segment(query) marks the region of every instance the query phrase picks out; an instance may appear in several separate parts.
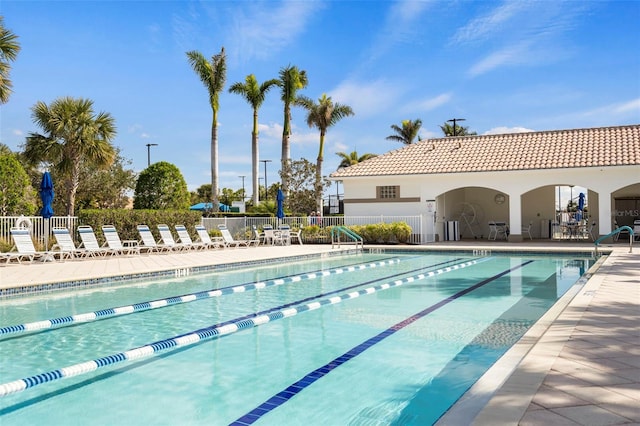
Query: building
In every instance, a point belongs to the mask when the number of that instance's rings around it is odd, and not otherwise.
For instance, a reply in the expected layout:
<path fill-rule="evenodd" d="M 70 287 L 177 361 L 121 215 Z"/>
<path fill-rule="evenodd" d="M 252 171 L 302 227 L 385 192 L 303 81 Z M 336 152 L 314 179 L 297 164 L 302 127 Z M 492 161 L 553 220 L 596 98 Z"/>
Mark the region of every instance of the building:
<path fill-rule="evenodd" d="M 435 220 L 433 231 L 436 239 L 443 239 L 451 221 L 456 223 L 463 238 L 486 238 L 489 234 L 489 221 L 506 222 L 510 229 L 509 241 L 522 241 L 522 225 L 532 223 L 531 234 L 536 238 L 550 238 L 553 234 L 553 224 L 564 220 L 557 210 L 556 198 L 557 186 L 580 186 L 588 189 L 588 221 L 595 224 L 594 236 L 609 234 L 615 226 L 632 225 L 634 219 L 640 219 L 640 125 L 621 126 L 477 136 L 466 136 L 424 140 L 392 151 L 333 173 L 329 178 L 343 182 L 345 216 L 378 215 L 432 215 Z"/>

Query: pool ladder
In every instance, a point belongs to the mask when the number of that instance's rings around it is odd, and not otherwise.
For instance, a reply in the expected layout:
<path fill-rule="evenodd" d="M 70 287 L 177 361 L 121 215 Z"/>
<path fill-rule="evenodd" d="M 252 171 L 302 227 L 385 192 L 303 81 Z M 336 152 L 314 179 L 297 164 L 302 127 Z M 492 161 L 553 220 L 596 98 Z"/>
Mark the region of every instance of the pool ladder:
<path fill-rule="evenodd" d="M 595 252 L 594 254 L 596 258 L 598 255 L 598 246 L 602 241 L 623 231 L 629 231 L 629 253 L 632 253 L 632 248 L 634 237 L 634 230 L 630 227 L 625 225 L 616 229 L 608 234 L 597 239 L 594 243 L 595 247 Z"/>
<path fill-rule="evenodd" d="M 356 251 L 358 251 L 358 247 L 363 252 L 363 238 L 348 228 L 344 226 L 335 226 L 331 228 L 331 232 L 332 248 L 336 247 L 334 246 L 340 247 L 341 242 L 345 244 L 355 244 Z M 345 237 L 345 241 L 341 241 L 341 235 Z"/>

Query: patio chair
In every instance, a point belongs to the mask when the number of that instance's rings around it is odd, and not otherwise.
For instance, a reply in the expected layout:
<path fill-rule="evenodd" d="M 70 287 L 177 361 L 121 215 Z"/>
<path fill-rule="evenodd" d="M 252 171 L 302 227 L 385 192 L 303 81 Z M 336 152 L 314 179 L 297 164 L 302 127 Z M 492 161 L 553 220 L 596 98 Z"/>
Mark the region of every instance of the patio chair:
<path fill-rule="evenodd" d="M 195 242 L 200 242 L 204 244 L 210 248 L 224 248 L 225 246 L 223 239 L 219 237 L 212 239 L 204 225 L 196 225 L 195 228 L 199 239 Z"/>
<path fill-rule="evenodd" d="M 507 239 L 508 235 L 507 236 L 506 224 L 501 222 L 489 221 L 489 232 L 488 239 L 491 240 L 503 239 Z"/>
<path fill-rule="evenodd" d="M 208 249 L 207 245 L 201 242 L 194 242 L 191 238 L 186 227 L 183 225 L 175 225 L 175 229 L 178 235 L 179 243 L 183 245 L 188 249 L 199 250 Z"/>
<path fill-rule="evenodd" d="M 140 254 L 140 249 L 137 240 L 128 240 L 122 241 L 116 229 L 113 225 L 103 225 L 102 228 L 103 234 L 105 238 L 105 244 L 108 248 L 112 250 L 114 254 L 122 254 L 127 255 L 136 254 Z"/>
<path fill-rule="evenodd" d="M 621 235 L 625 235 L 630 236 L 630 232 L 628 230 L 624 229 L 615 235 L 615 241 L 618 241 Z M 617 221 L 614 221 L 614 230 L 620 228 L 620 226 Z"/>
<path fill-rule="evenodd" d="M 584 229 L 583 230 L 583 238 L 590 239 L 591 241 L 595 241 L 595 238 L 593 234 L 593 231 L 597 223 L 593 222 L 592 222 L 590 226 L 585 225 Z"/>
<path fill-rule="evenodd" d="M 222 237 L 226 246 L 235 247 L 248 247 L 252 245 L 258 245 L 259 240 L 235 240 L 228 229 L 226 225 L 220 224 L 218 227 L 222 235 Z"/>
<path fill-rule="evenodd" d="M 523 237 L 526 235 L 528 235 L 531 241 L 533 239 L 531 233 L 533 223 L 531 220 L 528 225 L 529 226 L 524 227 L 523 225 L 521 232 Z"/>
<path fill-rule="evenodd" d="M 281 244 L 284 245 L 290 245 L 291 243 L 291 230 L 289 225 L 284 224 L 279 227 L 279 228 Z"/>
<path fill-rule="evenodd" d="M 264 239 L 264 243 L 274 245 L 282 245 L 282 240 L 280 232 L 276 232 L 271 225 L 264 225 L 263 227 Z"/>
<path fill-rule="evenodd" d="M 183 244 L 177 243 L 174 239 L 170 229 L 168 225 L 164 224 L 158 224 L 157 227 L 160 233 L 161 237 L 161 244 L 170 247 L 175 251 L 182 251 L 190 249 Z"/>
<path fill-rule="evenodd" d="M 86 258 L 92 256 L 96 256 L 94 252 L 83 249 L 77 248 L 69 230 L 64 227 L 52 227 L 52 233 L 56 241 L 56 242 L 51 249 L 51 254 L 55 256 L 57 254 L 63 260 L 65 256 L 71 259 L 80 258 Z"/>
<path fill-rule="evenodd" d="M 3 254 L 7 264 L 8 263 L 15 259 L 18 263 L 22 263 L 23 260 L 27 260 L 31 262 L 36 259 L 46 260 L 50 255 L 46 252 L 40 252 L 36 250 L 28 228 L 16 227 L 12 227 L 9 231 L 14 242 L 14 246 L 10 252 Z"/>
<path fill-rule="evenodd" d="M 155 252 L 166 253 L 171 251 L 175 248 L 169 246 L 157 244 L 155 238 L 152 233 L 150 229 L 147 225 L 142 224 L 137 226 L 138 231 L 141 239 L 139 246 L 141 250 L 145 250 L 150 253 Z"/>
<path fill-rule="evenodd" d="M 83 248 L 88 251 L 93 253 L 92 256 L 104 256 L 108 254 L 115 254 L 113 250 L 109 248 L 101 247 L 98 242 L 92 227 L 87 225 L 83 225 L 78 227 L 78 232 L 81 239 L 81 243 L 79 248 Z"/>
<path fill-rule="evenodd" d="M 633 233 L 634 242 L 635 241 L 640 241 L 640 220 L 634 220 Z"/>
<path fill-rule="evenodd" d="M 257 228 L 256 225 L 252 225 L 252 229 L 254 237 L 254 239 L 258 240 L 258 244 L 262 243 L 263 245 L 265 242 L 265 236 L 264 232 L 260 232 Z"/>
<path fill-rule="evenodd" d="M 301 238 L 302 228 L 298 228 L 297 230 L 291 230 L 290 233 L 290 239 L 292 243 L 296 241 L 300 244 L 298 245 L 303 245 L 302 236 Z"/>

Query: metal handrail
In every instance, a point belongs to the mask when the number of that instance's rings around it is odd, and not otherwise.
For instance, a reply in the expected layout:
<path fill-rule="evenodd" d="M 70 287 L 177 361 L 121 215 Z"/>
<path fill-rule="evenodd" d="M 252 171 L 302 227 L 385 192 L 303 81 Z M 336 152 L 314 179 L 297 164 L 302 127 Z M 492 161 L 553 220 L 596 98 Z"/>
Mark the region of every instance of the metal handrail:
<path fill-rule="evenodd" d="M 359 235 L 350 229 L 346 227 L 342 226 L 335 226 L 331 228 L 332 249 L 337 242 L 338 248 L 340 244 L 340 233 L 341 233 L 352 239 L 356 246 L 356 251 L 358 248 L 358 244 L 363 250 L 363 238 Z M 336 242 L 336 238 L 333 237 L 338 237 Z"/>
<path fill-rule="evenodd" d="M 628 231 L 630 236 L 629 245 L 629 253 L 632 253 L 632 246 L 634 238 L 634 230 L 630 227 L 625 225 L 616 229 L 608 234 L 604 236 L 600 237 L 594 242 L 595 248 L 595 256 L 598 256 L 598 246 L 600 242 L 623 231 Z"/>

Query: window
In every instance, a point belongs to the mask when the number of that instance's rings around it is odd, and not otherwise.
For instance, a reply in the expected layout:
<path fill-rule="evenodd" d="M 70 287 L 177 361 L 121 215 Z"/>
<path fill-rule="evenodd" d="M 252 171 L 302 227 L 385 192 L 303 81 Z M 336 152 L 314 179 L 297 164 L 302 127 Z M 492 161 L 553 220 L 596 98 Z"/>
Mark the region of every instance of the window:
<path fill-rule="evenodd" d="M 395 199 L 399 198 L 399 186 L 378 186 L 377 189 L 377 198 L 382 199 Z"/>

